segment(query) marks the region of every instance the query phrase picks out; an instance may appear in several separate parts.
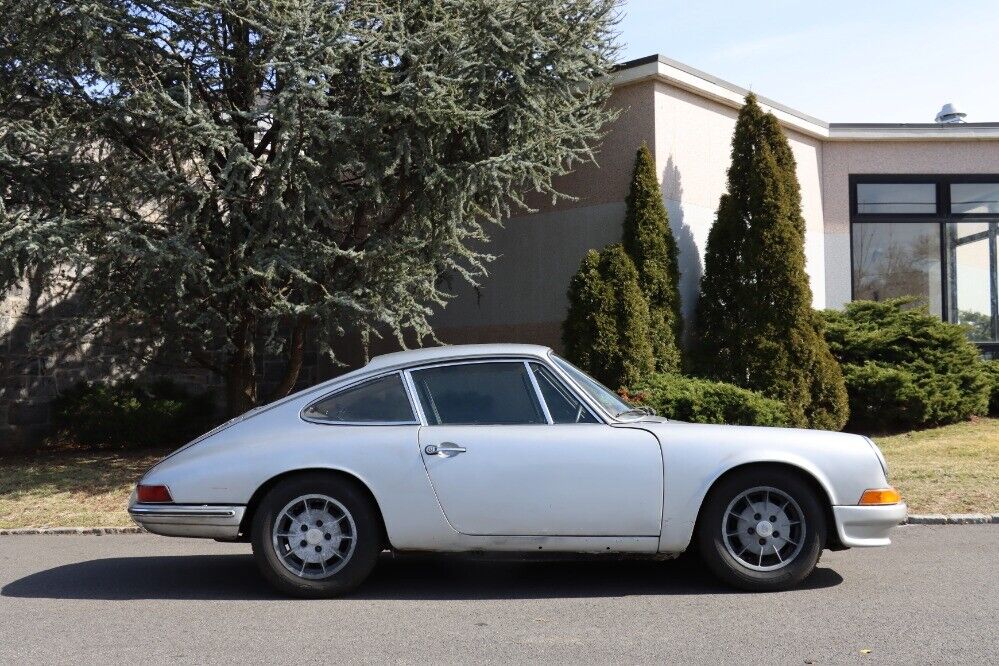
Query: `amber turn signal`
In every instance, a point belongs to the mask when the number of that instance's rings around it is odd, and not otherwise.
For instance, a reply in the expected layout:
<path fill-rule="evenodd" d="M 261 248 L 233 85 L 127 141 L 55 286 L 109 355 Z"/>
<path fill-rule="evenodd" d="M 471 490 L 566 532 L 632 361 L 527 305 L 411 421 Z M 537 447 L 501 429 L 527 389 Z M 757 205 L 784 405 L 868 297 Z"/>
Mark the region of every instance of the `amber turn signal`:
<path fill-rule="evenodd" d="M 869 489 L 864 492 L 859 503 L 861 505 L 890 505 L 900 503 L 901 499 L 900 493 L 893 487 L 878 489 Z"/>
<path fill-rule="evenodd" d="M 137 501 L 143 503 L 168 503 L 172 502 L 172 498 L 166 485 L 137 485 Z"/>

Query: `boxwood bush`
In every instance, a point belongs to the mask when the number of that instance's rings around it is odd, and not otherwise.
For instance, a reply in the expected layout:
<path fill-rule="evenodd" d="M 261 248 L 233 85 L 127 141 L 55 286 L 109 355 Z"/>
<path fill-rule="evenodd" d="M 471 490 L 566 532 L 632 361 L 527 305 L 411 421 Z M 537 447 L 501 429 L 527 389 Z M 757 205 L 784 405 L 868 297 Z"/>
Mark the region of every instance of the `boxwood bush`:
<path fill-rule="evenodd" d="M 146 386 L 130 381 L 123 381 L 115 384 L 82 382 L 62 393 L 53 402 L 53 420 L 61 443 L 89 448 L 105 448 L 179 446 L 211 427 L 215 407 L 208 394 L 193 395 L 169 380 L 161 380 Z"/>
<path fill-rule="evenodd" d="M 886 431 L 933 426 L 957 422 L 987 411 L 990 383 L 978 348 L 967 340 L 964 329 L 958 325 L 946 323 L 923 308 L 915 307 L 912 299 L 901 298 L 878 302 L 858 300 L 847 305 L 843 311 L 824 311 L 825 335 L 832 352 L 843 367 L 849 399 L 850 419 L 847 430 Z"/>
<path fill-rule="evenodd" d="M 665 417 L 687 422 L 769 426 L 789 426 L 790 419 L 786 406 L 780 401 L 768 398 L 756 392 L 726 383 L 671 374 L 651 374 L 642 378 L 625 396 L 632 403 L 649 406 Z"/>

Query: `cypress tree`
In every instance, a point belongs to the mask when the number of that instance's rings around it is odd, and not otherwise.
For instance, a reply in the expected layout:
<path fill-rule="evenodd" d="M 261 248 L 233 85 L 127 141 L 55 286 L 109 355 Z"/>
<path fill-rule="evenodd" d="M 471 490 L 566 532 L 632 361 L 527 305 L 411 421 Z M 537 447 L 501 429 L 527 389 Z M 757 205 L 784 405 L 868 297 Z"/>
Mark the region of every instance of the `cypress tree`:
<path fill-rule="evenodd" d="M 654 370 L 655 364 L 649 332 L 649 308 L 640 288 L 637 268 L 620 243 L 606 247 L 601 253 L 591 249 L 583 259 L 579 269 L 571 281 L 568 292 L 569 312 L 563 327 L 563 345 L 567 358 L 602 382 L 614 388 L 635 384 L 640 377 Z"/>
<path fill-rule="evenodd" d="M 645 143 L 638 150 L 626 206 L 626 213 L 623 231 L 623 245 L 636 267 L 642 292 L 648 303 L 650 326 L 650 339 L 655 359 L 655 369 L 660 372 L 678 372 L 680 367 L 679 343 L 682 325 L 679 288 L 678 248 L 669 224 L 668 214 L 664 204 L 653 157 Z"/>
<path fill-rule="evenodd" d="M 721 199 L 715 223 L 709 234 L 697 313 L 697 335 L 695 361 L 700 374 L 772 395 L 786 403 L 793 424 L 833 429 L 841 428 L 847 419 L 847 401 L 842 373 L 824 341 L 816 315 L 811 308 L 812 295 L 805 270 L 804 222 L 793 154 L 775 117 L 764 113 L 751 93 L 739 115 L 734 135 L 727 193 Z"/>

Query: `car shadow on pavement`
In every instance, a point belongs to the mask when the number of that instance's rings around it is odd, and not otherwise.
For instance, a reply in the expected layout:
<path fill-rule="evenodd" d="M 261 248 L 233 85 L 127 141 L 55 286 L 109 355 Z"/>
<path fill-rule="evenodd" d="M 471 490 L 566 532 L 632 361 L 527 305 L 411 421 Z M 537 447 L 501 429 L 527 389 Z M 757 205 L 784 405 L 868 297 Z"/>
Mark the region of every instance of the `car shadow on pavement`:
<path fill-rule="evenodd" d="M 456 600 L 613 597 L 635 595 L 691 595 L 740 593 L 721 584 L 693 558 L 668 561 L 610 558 L 535 560 L 503 558 L 407 555 L 399 556 L 384 554 L 369 579 L 349 598 L 380 600 Z M 283 598 L 263 581 L 250 555 L 195 555 L 109 558 L 70 564 L 28 575 L 3 587 L 0 594 L 5 597 L 121 600 L 152 599 L 254 600 Z M 831 568 L 818 568 L 797 590 L 819 589 L 838 585 L 844 579 Z"/>

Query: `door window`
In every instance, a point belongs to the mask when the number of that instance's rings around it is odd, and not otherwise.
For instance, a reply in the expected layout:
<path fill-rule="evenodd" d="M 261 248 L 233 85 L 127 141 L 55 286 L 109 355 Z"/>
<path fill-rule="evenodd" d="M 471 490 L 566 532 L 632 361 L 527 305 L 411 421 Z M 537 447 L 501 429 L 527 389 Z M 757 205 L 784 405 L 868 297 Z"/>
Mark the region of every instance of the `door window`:
<path fill-rule="evenodd" d="M 410 402 L 398 374 L 393 374 L 388 376 L 372 380 L 329 396 L 308 406 L 303 412 L 303 416 L 311 420 L 334 422 L 371 423 L 417 423 Z"/>
<path fill-rule="evenodd" d="M 547 423 L 524 363 L 519 361 L 458 364 L 412 371 L 411 375 L 428 424 L 433 425 L 538 424 Z"/>
<path fill-rule="evenodd" d="M 574 395 L 548 370 L 539 364 L 533 362 L 530 367 L 534 373 L 540 390 L 549 410 L 553 423 L 558 424 L 591 423 L 600 423 L 578 398 Z"/>

